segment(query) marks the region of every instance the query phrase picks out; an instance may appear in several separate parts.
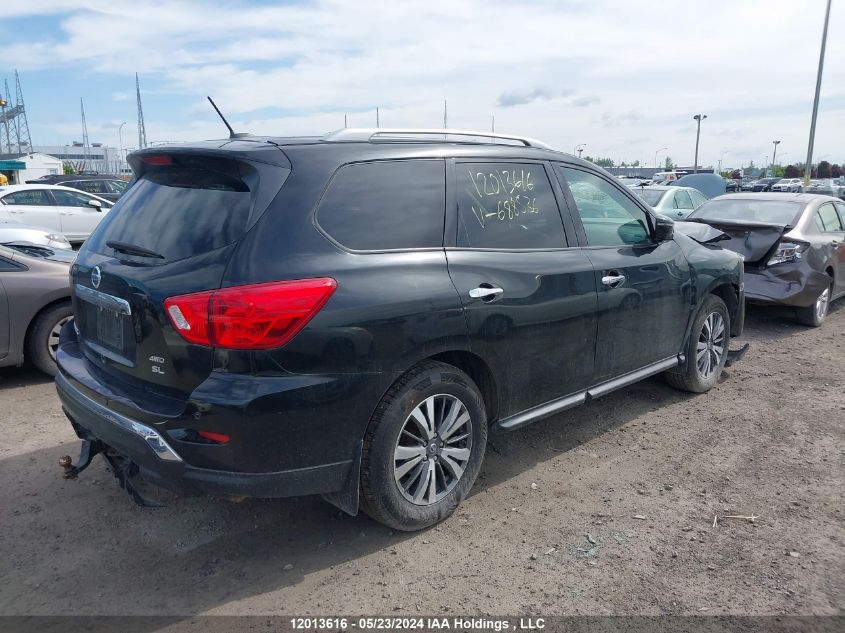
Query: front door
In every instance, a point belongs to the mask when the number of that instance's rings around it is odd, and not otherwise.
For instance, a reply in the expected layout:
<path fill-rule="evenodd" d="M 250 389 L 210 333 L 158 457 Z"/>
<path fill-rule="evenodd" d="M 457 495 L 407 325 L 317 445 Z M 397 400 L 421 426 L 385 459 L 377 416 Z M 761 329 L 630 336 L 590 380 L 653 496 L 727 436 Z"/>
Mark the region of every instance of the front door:
<path fill-rule="evenodd" d="M 557 203 L 555 184 L 545 163 L 522 161 L 483 162 L 458 160 L 450 163 L 450 188 L 446 246 L 449 272 L 462 301 L 467 322 L 472 351 L 488 362 L 496 382 L 500 419 L 586 388 L 592 379 L 596 328 L 596 289 L 592 266 L 580 247 L 570 247 Z"/>
<path fill-rule="evenodd" d="M 559 165 L 558 170 L 570 205 L 574 209 L 573 217 L 585 253 L 592 263 L 598 290 L 598 326 L 595 357 L 597 381 L 607 380 L 677 355 L 681 351 L 690 316 L 692 291 L 689 268 L 684 254 L 674 241 L 656 243 L 652 238 L 652 219 L 631 193 L 608 178 L 574 167 Z"/>

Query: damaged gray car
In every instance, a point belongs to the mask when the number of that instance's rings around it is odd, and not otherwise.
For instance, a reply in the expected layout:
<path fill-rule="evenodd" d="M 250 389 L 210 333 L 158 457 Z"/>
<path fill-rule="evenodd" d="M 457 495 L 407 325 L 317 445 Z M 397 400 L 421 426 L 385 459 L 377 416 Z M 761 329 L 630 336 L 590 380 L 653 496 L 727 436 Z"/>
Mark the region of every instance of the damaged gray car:
<path fill-rule="evenodd" d="M 804 194 L 745 193 L 724 195 L 705 203 L 686 219 L 691 222 L 705 223 L 726 234 L 718 245 L 743 255 L 745 271 L 745 297 L 751 303 L 795 307 L 797 320 L 804 325 L 819 327 L 828 313 L 830 302 L 845 295 L 845 203 L 831 196 Z"/>

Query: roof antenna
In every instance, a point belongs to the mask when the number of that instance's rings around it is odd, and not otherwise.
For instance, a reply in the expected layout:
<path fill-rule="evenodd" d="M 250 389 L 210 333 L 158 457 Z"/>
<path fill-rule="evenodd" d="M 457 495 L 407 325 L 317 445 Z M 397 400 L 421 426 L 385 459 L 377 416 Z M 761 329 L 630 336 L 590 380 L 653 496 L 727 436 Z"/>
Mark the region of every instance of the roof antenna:
<path fill-rule="evenodd" d="M 230 133 L 229 138 L 232 139 L 249 135 L 246 133 L 236 133 L 226 119 L 210 96 L 207 96 L 208 101 L 209 101 L 214 109 L 228 129 Z"/>

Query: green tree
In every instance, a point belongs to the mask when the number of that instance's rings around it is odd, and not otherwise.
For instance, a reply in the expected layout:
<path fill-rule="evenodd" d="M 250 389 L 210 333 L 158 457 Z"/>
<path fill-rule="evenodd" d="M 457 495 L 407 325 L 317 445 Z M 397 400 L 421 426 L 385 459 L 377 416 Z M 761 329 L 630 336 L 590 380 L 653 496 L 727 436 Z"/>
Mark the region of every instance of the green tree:
<path fill-rule="evenodd" d="M 842 167 L 838 164 L 833 164 L 831 167 L 831 177 L 838 178 L 845 175 L 845 172 Z"/>
<path fill-rule="evenodd" d="M 630 164 L 631 167 L 640 167 L 640 162 L 641 161 L 637 160 Z"/>
<path fill-rule="evenodd" d="M 614 161 L 610 158 L 598 158 L 589 160 L 598 166 L 607 168 L 608 167 L 614 167 Z"/>
<path fill-rule="evenodd" d="M 74 168 L 70 163 L 64 162 L 63 163 L 63 173 L 66 175 L 73 175 L 76 173 Z"/>
<path fill-rule="evenodd" d="M 801 177 L 804 171 L 800 169 L 796 166 L 791 164 L 781 170 L 782 172 L 780 175 L 777 173 L 780 168 L 775 166 L 774 173 L 774 177 L 793 178 Z"/>
<path fill-rule="evenodd" d="M 828 161 L 822 160 L 817 164 L 817 170 L 818 178 L 831 178 L 831 165 Z"/>
<path fill-rule="evenodd" d="M 674 165 L 671 158 L 667 155 L 664 162 L 664 167 L 666 171 L 671 171 L 674 169 Z"/>

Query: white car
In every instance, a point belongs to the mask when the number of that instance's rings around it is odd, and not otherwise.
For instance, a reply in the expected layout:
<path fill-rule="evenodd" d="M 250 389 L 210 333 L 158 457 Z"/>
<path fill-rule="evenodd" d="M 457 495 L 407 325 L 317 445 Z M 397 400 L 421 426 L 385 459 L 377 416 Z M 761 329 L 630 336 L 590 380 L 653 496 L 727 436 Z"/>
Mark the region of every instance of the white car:
<path fill-rule="evenodd" d="M 798 178 L 783 178 L 771 186 L 771 191 L 776 192 L 791 192 L 800 193 L 802 190 L 802 179 Z"/>
<path fill-rule="evenodd" d="M 46 229 L 63 234 L 70 242 L 81 243 L 87 238 L 113 205 L 113 203 L 97 196 L 64 186 L 28 184 L 24 185 L 9 185 L 0 187 L 0 221 L 9 220 Z"/>
<path fill-rule="evenodd" d="M 647 204 L 653 208 L 656 212 L 676 220 L 685 218 L 696 209 L 709 199 L 697 189 L 690 187 L 684 187 L 653 185 L 649 186 L 629 186 L 630 189 Z"/>
<path fill-rule="evenodd" d="M 0 245 L 19 244 L 31 244 L 58 249 L 71 249 L 71 245 L 64 235 L 58 232 L 52 232 L 48 229 L 23 224 L 13 221 L 6 221 L 0 218 Z"/>

